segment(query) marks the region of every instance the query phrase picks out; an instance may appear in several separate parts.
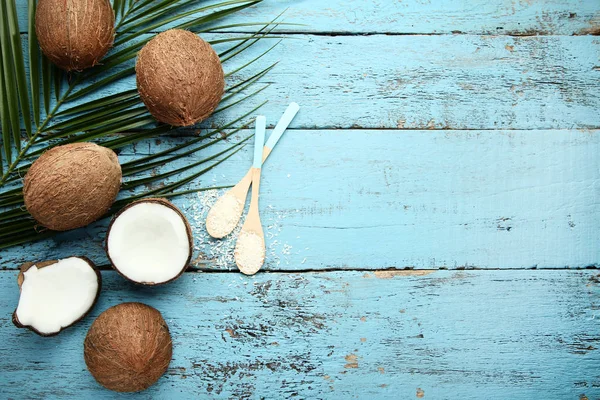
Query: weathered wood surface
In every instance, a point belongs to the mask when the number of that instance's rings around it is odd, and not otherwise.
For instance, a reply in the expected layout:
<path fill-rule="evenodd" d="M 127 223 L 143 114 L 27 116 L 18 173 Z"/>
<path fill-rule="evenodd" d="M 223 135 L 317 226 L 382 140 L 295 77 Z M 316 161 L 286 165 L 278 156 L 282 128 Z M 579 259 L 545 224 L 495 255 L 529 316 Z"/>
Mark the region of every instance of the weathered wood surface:
<path fill-rule="evenodd" d="M 600 128 L 600 38 L 592 36 L 567 37 L 563 36 L 519 37 L 457 35 L 427 36 L 391 36 L 387 35 L 330 37 L 326 36 L 297 35 L 285 39 L 277 48 L 250 67 L 227 80 L 231 84 L 252 76 L 278 60 L 278 65 L 247 93 L 270 84 L 261 94 L 212 118 L 209 123 L 224 124 L 249 111 L 267 99 L 269 103 L 261 109 L 274 122 L 292 100 L 303 106 L 303 111 L 293 123 L 292 128 L 317 129 L 333 128 L 414 129 L 529 129 Z M 251 60 L 274 44 L 276 40 L 263 40 L 252 50 L 224 64 L 225 72 L 231 71 Z M 72 105 L 135 88 L 135 78 L 131 77 L 83 99 L 73 101 Z M 210 40 L 224 35 L 208 34 L 204 38 Z M 221 44 L 216 48 L 223 49 L 229 46 Z"/>
<path fill-rule="evenodd" d="M 127 283 L 114 272 L 103 272 L 105 284 L 98 304 L 89 317 L 54 338 L 41 338 L 26 330 L 16 330 L 8 317 L 18 301 L 15 271 L 1 271 L 0 276 L 0 337 L 0 366 L 2 398 L 114 398 L 114 394 L 101 389 L 86 370 L 82 353 L 83 339 L 91 322 L 102 310 L 124 301 L 142 301 L 159 309 L 169 325 L 174 343 L 174 355 L 168 374 L 146 392 L 128 397 L 161 399 L 208 398 L 337 398 L 417 399 L 422 392 L 424 399 L 561 399 L 600 398 L 600 339 L 598 329 L 600 294 L 598 271 L 448 271 L 401 273 L 384 272 L 288 273 L 260 274 L 251 278 L 233 274 L 189 273 L 165 287 L 144 288 Z"/>
<path fill-rule="evenodd" d="M 269 21 L 287 9 L 284 15 L 284 21 L 304 24 L 304 26 L 283 26 L 284 31 L 299 32 L 353 34 L 359 33 L 440 34 L 460 33 L 494 35 L 581 35 L 600 32 L 600 3 L 594 0 L 501 0 L 497 1 L 479 0 L 438 0 L 434 1 L 412 0 L 393 1 L 335 0 L 265 0 L 264 2 L 228 19 L 228 23 L 245 23 L 251 21 Z M 26 31 L 26 1 L 18 1 L 21 30 Z"/>
<path fill-rule="evenodd" d="M 239 398 L 508 399 L 600 399 L 599 309 L 600 295 L 598 271 L 561 270 L 599 266 L 600 250 L 597 234 L 600 227 L 600 38 L 600 2 L 585 0 L 420 1 L 268 0 L 226 22 L 268 21 L 288 7 L 284 20 L 307 25 L 279 27 L 288 34 L 278 48 L 252 67 L 229 79 L 232 84 L 279 60 L 279 65 L 260 82 L 271 85 L 257 97 L 212 119 L 205 126 L 228 122 L 268 99 L 261 111 L 274 123 L 290 101 L 297 101 L 303 108 L 264 169 L 261 208 L 269 249 L 266 272 L 250 278 L 234 273 L 216 273 L 234 268 L 226 244 L 208 241 L 202 227 L 203 214 L 215 196 L 191 195 L 175 200 L 193 223 L 196 241 L 193 267 L 215 273 L 189 272 L 172 284 L 153 289 L 133 286 L 110 271 L 103 271 L 105 286 L 94 314 L 57 337 L 44 339 L 14 327 L 9 318 L 18 301 L 15 269 L 21 262 L 85 254 L 101 265 L 107 263 L 102 247 L 106 221 L 32 245 L 17 247 L 0 253 L 0 297 L 0 398 L 115 398 L 114 394 L 99 387 L 84 369 L 82 340 L 95 316 L 110 306 L 125 301 L 141 301 L 159 308 L 172 329 L 175 354 L 169 373 L 147 392 L 126 397 L 162 399 L 205 398 Z M 193 187 L 234 184 L 249 167 L 252 150 L 248 147 L 195 183 Z M 122 162 L 185 140 L 165 137 L 123 150 Z M 228 72 L 275 43 L 272 39 L 224 65 Z M 131 78 L 72 104 L 135 87 Z M 485 268 L 502 270 L 454 271 L 384 271 L 388 268 Z M 172 165 L 173 169 L 224 149 L 223 144 Z M 26 2 L 18 0 L 19 16 L 24 22 Z M 306 272 L 337 268 L 338 272 Z"/>
<path fill-rule="evenodd" d="M 444 131 L 292 130 L 285 135 L 264 167 L 260 208 L 269 248 L 273 251 L 267 258 L 266 269 L 277 270 L 342 268 L 347 269 L 471 267 L 488 268 L 555 268 L 597 265 L 600 255 L 597 232 L 600 225 L 600 178 L 600 132 L 575 130 L 503 131 Z M 108 263 L 102 247 L 106 223 L 99 223 L 79 231 L 33 245 L 6 250 L 0 256 L 2 267 L 15 268 L 22 262 L 63 257 L 76 254 L 86 255 L 99 264 Z M 175 201 L 184 210 L 194 227 L 197 268 L 235 268 L 233 260 L 227 265 L 211 263 L 211 249 L 216 242 L 207 238 L 203 226 L 207 209 L 195 194 Z M 252 147 L 248 146 L 190 188 L 234 184 L 244 175 L 251 163 Z M 159 139 L 122 151 L 121 161 L 162 150 L 186 139 Z M 230 145 L 224 143 L 195 157 L 206 157 Z M 192 162 L 196 158 L 188 157 L 170 167 L 177 168 Z M 243 131 L 241 136 L 251 135 L 253 131 Z M 271 122 L 278 116 L 267 114 Z"/>

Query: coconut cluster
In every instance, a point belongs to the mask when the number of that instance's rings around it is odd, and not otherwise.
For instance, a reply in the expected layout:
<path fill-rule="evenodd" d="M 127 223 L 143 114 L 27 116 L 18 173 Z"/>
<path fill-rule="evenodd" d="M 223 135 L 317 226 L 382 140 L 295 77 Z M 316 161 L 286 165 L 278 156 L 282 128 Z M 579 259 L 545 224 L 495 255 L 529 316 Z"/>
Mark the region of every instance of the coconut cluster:
<path fill-rule="evenodd" d="M 152 115 L 159 121 L 175 126 L 190 126 L 203 120 L 213 113 L 219 103 L 224 91 L 224 74 L 219 57 L 212 47 L 194 33 L 178 29 L 172 29 L 159 34 L 146 44 L 139 53 L 136 65 L 137 85 L 141 98 Z"/>
<path fill-rule="evenodd" d="M 42 154 L 32 165 L 25 176 L 23 188 L 25 206 L 31 215 L 43 226 L 52 230 L 63 231 L 85 226 L 98 219 L 108 211 L 119 191 L 122 177 L 121 168 L 116 154 L 110 149 L 91 143 L 74 143 L 55 147 Z"/>
<path fill-rule="evenodd" d="M 89 330 L 84 343 L 84 354 L 87 367 L 98 383 L 111 390 L 119 392 L 133 392 L 145 390 L 154 383 L 167 371 L 172 355 L 172 343 L 167 324 L 156 309 L 141 303 L 124 303 L 108 309 L 95 320 Z M 136 283 L 147 285 L 155 285 L 173 281 L 182 275 L 190 261 L 192 253 L 192 233 L 190 225 L 183 213 L 169 201 L 158 198 L 150 198 L 131 203 L 116 214 L 110 224 L 106 241 L 106 250 L 113 267 L 125 278 Z M 96 303 L 101 285 L 101 276 L 92 262 L 84 257 L 72 257 L 62 260 L 23 264 L 17 280 L 22 293 L 19 304 L 13 315 L 13 322 L 17 327 L 28 328 L 42 336 L 53 336 L 82 319 Z M 50 159 L 55 167 L 61 167 L 63 160 L 59 157 Z M 97 153 L 93 150 L 94 157 L 102 157 L 106 152 Z M 44 167 L 50 167 L 47 159 L 41 162 Z M 35 178 L 35 169 L 30 179 Z M 57 154 L 65 154 L 63 149 Z M 71 157 L 67 152 L 66 159 Z"/>
<path fill-rule="evenodd" d="M 42 51 L 50 61 L 66 71 L 79 71 L 94 66 L 106 54 L 113 44 L 115 32 L 114 27 L 115 18 L 113 8 L 108 0 L 39 0 L 36 10 L 35 25 L 38 41 Z"/>
<path fill-rule="evenodd" d="M 29 168 L 23 183 L 23 195 L 26 208 L 39 225 L 52 230 L 63 231 L 83 227 L 104 216 L 114 203 L 120 189 L 122 172 L 117 156 L 112 150 L 92 143 L 74 143 L 52 148 L 41 155 Z M 205 119 L 216 109 L 224 91 L 224 76 L 219 57 L 210 45 L 191 32 L 180 30 L 171 30 L 158 35 L 141 50 L 136 64 L 137 82 L 140 96 L 152 115 L 162 122 L 177 126 L 189 126 Z M 106 388 L 120 392 L 134 392 L 144 390 L 153 384 L 167 371 L 172 355 L 172 342 L 166 322 L 156 309 L 141 303 L 124 303 L 108 309 L 97 318 L 90 328 L 84 342 L 84 356 L 87 367 L 96 380 Z M 120 275 L 133 282 L 146 285 L 164 284 L 180 277 L 191 261 L 193 244 L 192 230 L 184 214 L 169 201 L 162 199 L 144 199 L 129 204 L 115 215 L 109 226 L 106 238 L 106 252 L 113 267 Z M 96 303 L 101 285 L 101 276 L 92 262 L 84 257 L 71 257 L 61 260 L 24 264 L 17 280 L 22 294 L 13 316 L 14 325 L 30 329 L 43 336 L 54 335 L 83 318 Z M 96 65 L 113 44 L 115 15 L 109 0 L 39 0 L 36 9 L 36 31 L 43 53 L 60 68 L 79 71 Z"/>
<path fill-rule="evenodd" d="M 84 342 L 84 358 L 89 371 L 100 384 L 109 389 L 119 392 L 134 392 L 144 390 L 151 386 L 167 371 L 172 355 L 172 343 L 168 327 L 159 311 L 147 305 L 140 303 L 123 303 L 106 310 L 96 319 L 90 328 Z"/>

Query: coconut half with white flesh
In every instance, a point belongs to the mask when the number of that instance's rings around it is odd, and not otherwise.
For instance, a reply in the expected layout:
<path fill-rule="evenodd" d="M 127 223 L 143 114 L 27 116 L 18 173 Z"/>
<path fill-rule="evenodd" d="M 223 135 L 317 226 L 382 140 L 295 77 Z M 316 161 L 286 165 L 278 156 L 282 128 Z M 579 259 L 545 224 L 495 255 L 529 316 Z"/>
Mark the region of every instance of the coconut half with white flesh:
<path fill-rule="evenodd" d="M 94 306 L 98 298 L 101 287 L 101 275 L 90 260 L 84 257 L 70 257 L 65 259 L 48 261 L 37 263 L 26 263 L 21 266 L 18 278 L 18 284 L 20 288 L 20 296 L 17 308 L 13 315 L 13 323 L 20 328 L 27 328 L 42 336 L 53 336 L 82 319 Z"/>
<path fill-rule="evenodd" d="M 115 269 L 125 278 L 136 283 L 151 285 L 163 284 L 177 279 L 186 269 L 191 259 L 193 239 L 191 227 L 183 213 L 169 201 L 162 199 L 144 199 L 132 203 L 121 210 L 113 219 L 109 226 L 106 242 L 106 249 L 109 260 Z"/>

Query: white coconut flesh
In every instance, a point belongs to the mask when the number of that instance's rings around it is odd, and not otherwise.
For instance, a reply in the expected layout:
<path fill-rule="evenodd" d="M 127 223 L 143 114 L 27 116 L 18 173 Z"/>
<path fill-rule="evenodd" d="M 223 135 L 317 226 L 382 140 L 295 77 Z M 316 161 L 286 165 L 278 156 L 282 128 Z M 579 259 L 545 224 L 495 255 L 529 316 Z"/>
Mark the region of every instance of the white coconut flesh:
<path fill-rule="evenodd" d="M 190 239 L 186 225 L 181 215 L 168 206 L 154 202 L 141 202 L 126 209 L 113 221 L 107 240 L 107 250 L 112 263 L 117 270 L 129 279 L 138 283 L 157 284 L 169 281 L 178 276 L 186 267 L 190 254 Z"/>
<path fill-rule="evenodd" d="M 83 259 L 76 257 L 71 257 L 59 261 L 54 264 L 41 268 L 34 265 L 24 272 L 24 278 L 21 288 L 21 292 L 16 314 L 17 319 L 21 325 L 28 326 L 43 334 L 52 334 L 57 333 L 63 328 L 70 326 L 88 312 L 94 303 L 99 289 L 98 277 L 94 269 Z"/>

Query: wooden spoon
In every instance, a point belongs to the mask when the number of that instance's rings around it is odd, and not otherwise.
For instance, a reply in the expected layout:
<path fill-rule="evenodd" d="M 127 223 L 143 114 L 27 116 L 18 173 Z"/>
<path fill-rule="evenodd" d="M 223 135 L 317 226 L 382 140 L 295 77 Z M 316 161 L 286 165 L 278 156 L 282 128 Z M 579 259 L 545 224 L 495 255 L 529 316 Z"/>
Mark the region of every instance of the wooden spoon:
<path fill-rule="evenodd" d="M 238 224 L 243 211 L 249 189 L 253 179 L 253 168 L 250 168 L 247 173 L 236 185 L 217 200 L 207 215 L 206 226 L 208 234 L 215 238 L 220 239 L 230 234 Z M 262 164 L 266 160 L 277 143 L 299 110 L 299 105 L 296 103 L 291 103 L 277 124 L 263 149 L 262 156 Z"/>
<path fill-rule="evenodd" d="M 254 154 L 254 162 L 251 170 L 252 174 L 252 194 L 249 212 L 237 240 L 234 255 L 236 264 L 241 272 L 247 275 L 255 274 L 261 268 L 264 263 L 266 251 L 264 235 L 260 219 L 258 203 L 259 203 L 259 192 L 265 133 L 266 120 L 264 116 L 258 116 L 256 120 L 255 145 Z"/>

